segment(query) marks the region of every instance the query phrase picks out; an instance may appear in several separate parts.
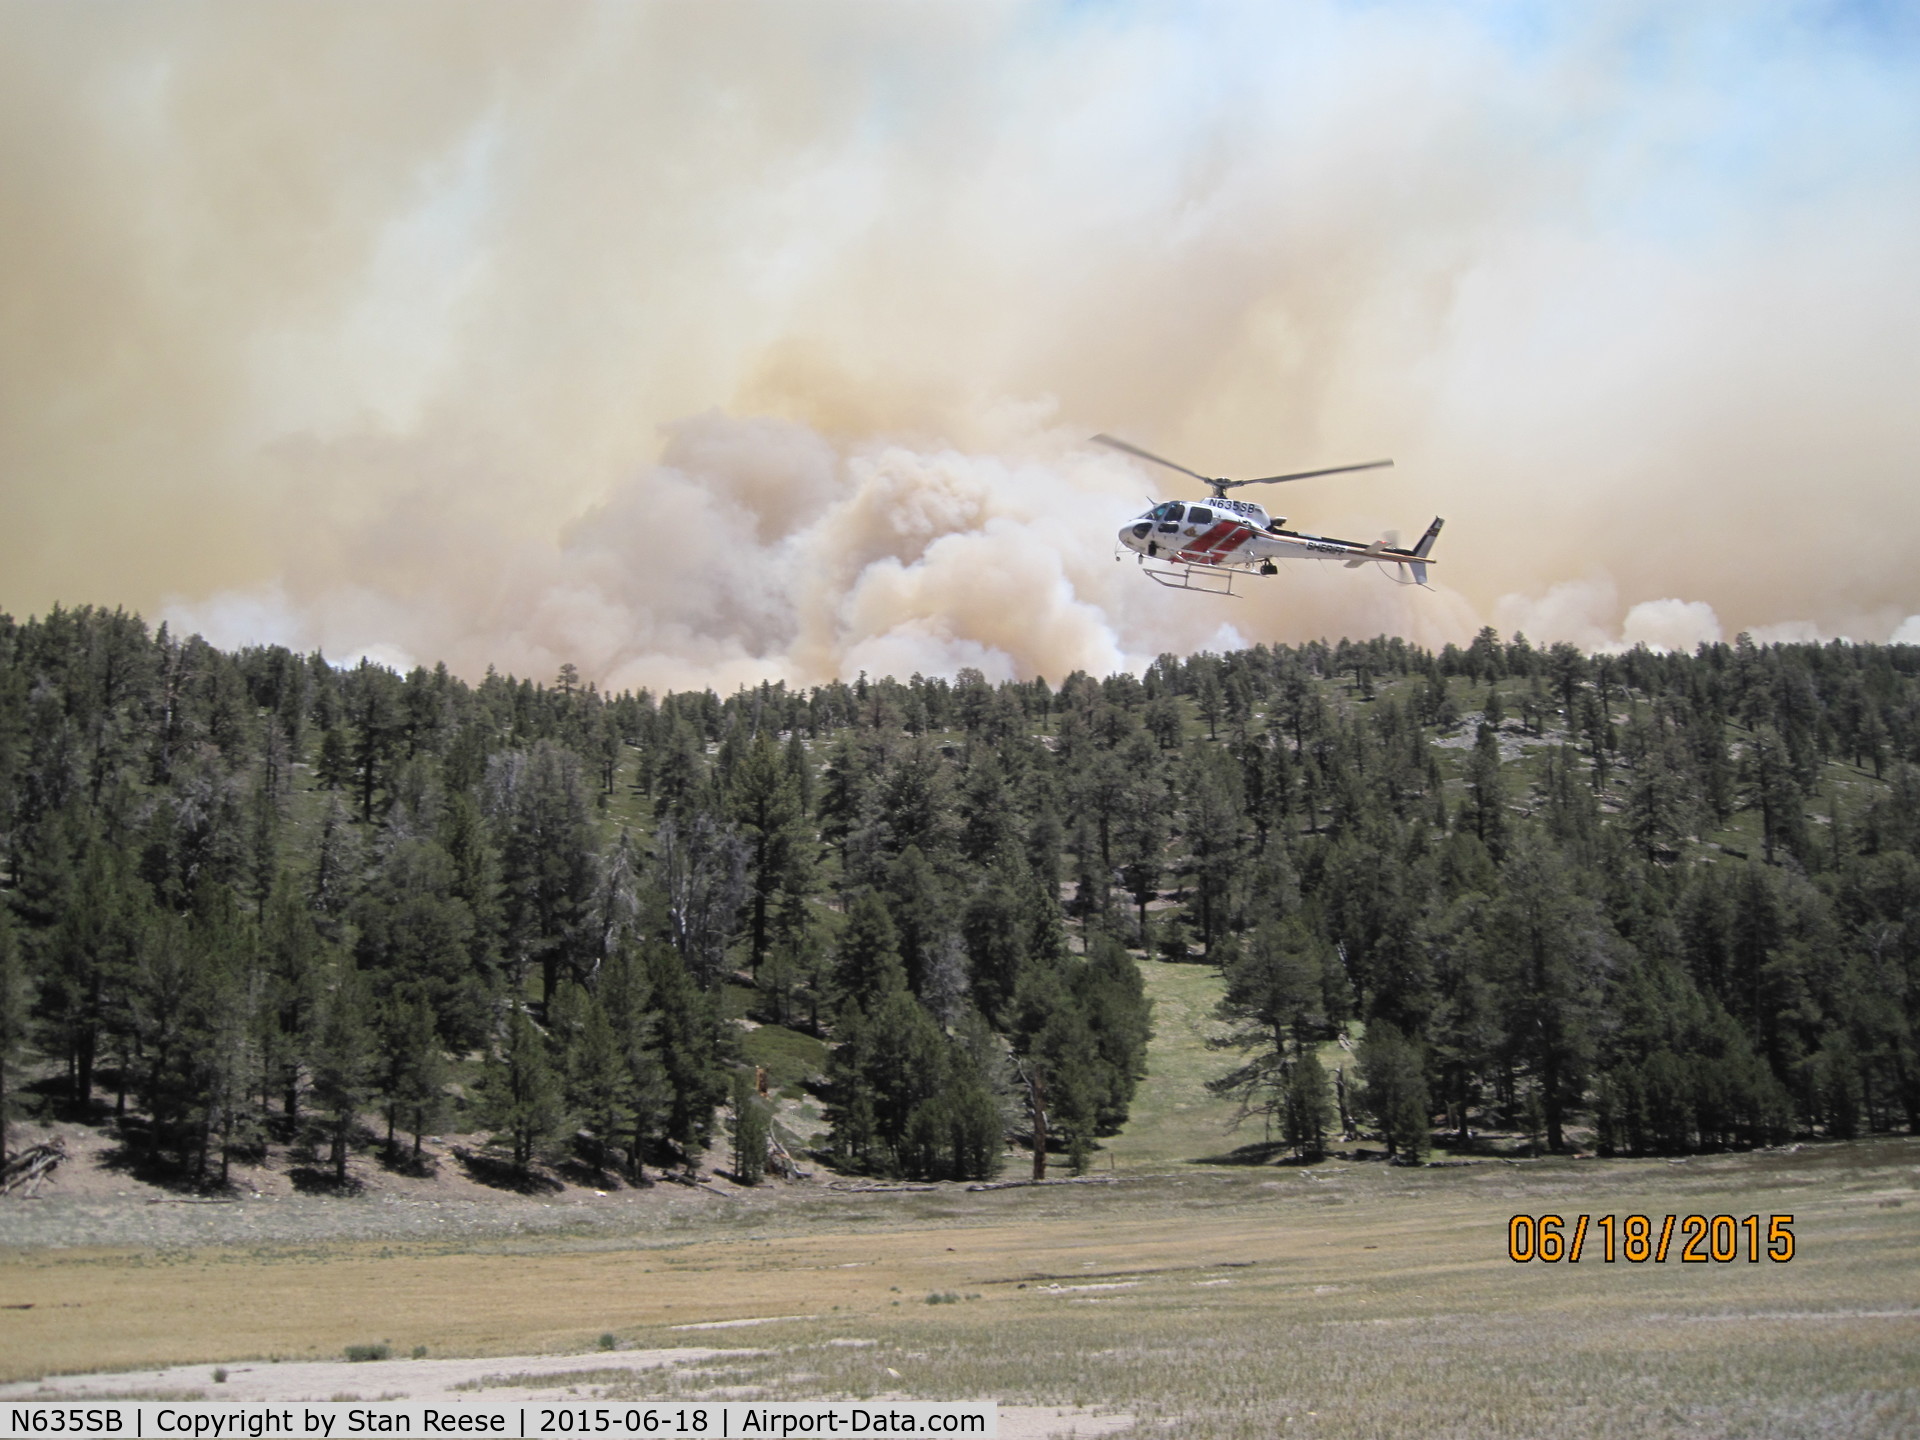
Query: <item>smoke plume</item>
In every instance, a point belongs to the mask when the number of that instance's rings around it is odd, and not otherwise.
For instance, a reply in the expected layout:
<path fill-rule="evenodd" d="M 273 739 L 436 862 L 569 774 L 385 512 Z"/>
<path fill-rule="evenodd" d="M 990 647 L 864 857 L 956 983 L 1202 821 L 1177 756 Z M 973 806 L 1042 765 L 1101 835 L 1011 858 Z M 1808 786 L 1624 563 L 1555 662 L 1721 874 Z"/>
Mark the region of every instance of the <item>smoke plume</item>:
<path fill-rule="evenodd" d="M 1134 667 L 1162 651 L 1389 631 L 1437 645 L 1488 624 L 1593 646 L 1916 633 L 1920 350 L 1920 100 L 1913 24 L 1863 7 L 1462 6 L 710 6 L 552 5 L 4 7 L 0 27 L 0 604 L 24 613 L 61 603 L 128 604 L 231 644 L 255 640 L 545 677 L 566 660 L 605 685 L 676 685 L 978 667 L 995 676 Z M 1113 556 L 1113 532 L 1152 498 L 1194 497 L 1198 486 L 1085 443 L 1112 430 L 1206 473 L 1247 476 L 1393 456 L 1396 469 L 1276 488 L 1258 497 L 1305 529 L 1364 540 L 1447 516 L 1431 592 L 1333 566 L 1299 565 L 1232 602 L 1163 592 Z"/>

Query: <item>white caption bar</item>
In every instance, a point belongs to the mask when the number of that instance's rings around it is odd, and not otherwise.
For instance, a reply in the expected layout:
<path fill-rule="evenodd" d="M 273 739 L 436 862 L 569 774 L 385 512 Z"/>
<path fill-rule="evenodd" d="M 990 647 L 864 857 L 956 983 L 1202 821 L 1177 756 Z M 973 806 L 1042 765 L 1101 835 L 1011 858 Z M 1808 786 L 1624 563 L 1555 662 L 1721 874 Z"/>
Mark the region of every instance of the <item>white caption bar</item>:
<path fill-rule="evenodd" d="M 457 1402 L 178 1402 L 0 1402 L 0 1440 L 55 1436 L 99 1440 L 359 1440 L 363 1437 L 499 1437 L 503 1440 L 575 1440 L 579 1437 L 658 1437 L 662 1440 L 791 1440 L 795 1437 L 901 1435 L 997 1437 L 996 1402 L 877 1401 L 793 1403 L 484 1404 Z"/>

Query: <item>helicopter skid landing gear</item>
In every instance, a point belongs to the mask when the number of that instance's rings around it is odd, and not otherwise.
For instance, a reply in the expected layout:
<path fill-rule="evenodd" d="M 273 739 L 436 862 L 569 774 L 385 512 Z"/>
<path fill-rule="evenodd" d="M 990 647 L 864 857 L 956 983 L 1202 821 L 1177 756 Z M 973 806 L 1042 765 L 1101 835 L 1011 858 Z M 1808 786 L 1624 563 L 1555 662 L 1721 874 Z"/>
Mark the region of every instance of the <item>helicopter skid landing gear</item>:
<path fill-rule="evenodd" d="M 1240 598 L 1233 589 L 1234 571 L 1187 566 L 1179 570 L 1161 570 L 1145 566 L 1143 560 L 1142 565 L 1145 574 L 1164 587 L 1232 598 Z"/>

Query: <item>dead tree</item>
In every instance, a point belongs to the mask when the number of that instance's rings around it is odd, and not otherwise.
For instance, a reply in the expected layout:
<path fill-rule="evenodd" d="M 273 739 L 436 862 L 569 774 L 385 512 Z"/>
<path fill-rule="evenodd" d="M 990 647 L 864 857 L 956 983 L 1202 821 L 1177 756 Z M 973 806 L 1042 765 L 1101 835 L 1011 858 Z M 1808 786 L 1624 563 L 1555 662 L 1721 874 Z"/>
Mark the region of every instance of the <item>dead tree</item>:
<path fill-rule="evenodd" d="M 34 1196 L 44 1179 L 67 1157 L 64 1143 L 57 1139 L 33 1146 L 6 1158 L 0 1170 L 0 1194 L 10 1194 L 23 1187 L 28 1198 Z"/>

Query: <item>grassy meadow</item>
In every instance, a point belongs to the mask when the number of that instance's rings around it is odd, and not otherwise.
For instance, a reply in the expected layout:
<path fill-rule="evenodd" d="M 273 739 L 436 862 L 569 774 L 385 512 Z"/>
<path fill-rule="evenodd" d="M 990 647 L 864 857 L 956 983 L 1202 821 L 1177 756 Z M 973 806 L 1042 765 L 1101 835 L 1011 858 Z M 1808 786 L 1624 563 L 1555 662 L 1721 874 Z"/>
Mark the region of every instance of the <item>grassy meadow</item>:
<path fill-rule="evenodd" d="M 1217 981 L 1203 966 L 1144 965 L 1156 1008 L 1152 1069 L 1128 1126 L 1097 1159 L 1114 1183 L 1029 1189 L 852 1194 L 771 1186 L 612 1238 L 604 1230 L 395 1243 L 228 1244 L 180 1251 L 0 1250 L 0 1375 L 8 1379 L 170 1363 L 337 1356 L 349 1345 L 387 1341 L 397 1355 L 583 1353 L 580 1372 L 549 1383 L 619 1395 L 586 1356 L 609 1331 L 623 1347 L 738 1346 L 730 1355 L 650 1381 L 649 1394 L 735 1396 L 895 1395 L 1110 1407 L 1133 1414 L 1139 1434 L 1195 1436 L 1897 1436 L 1920 1430 L 1920 1140 L 1897 1138 L 1685 1160 L 1505 1160 L 1423 1169 L 1338 1160 L 1310 1167 L 1221 1163 L 1260 1132 L 1225 1133 L 1229 1108 L 1203 1089 L 1224 1060 L 1205 1046 Z M 1798 1249 L 1790 1263 L 1680 1264 L 1603 1264 L 1593 1242 L 1579 1265 L 1514 1264 L 1505 1256 L 1509 1215 L 1792 1213 Z"/>

